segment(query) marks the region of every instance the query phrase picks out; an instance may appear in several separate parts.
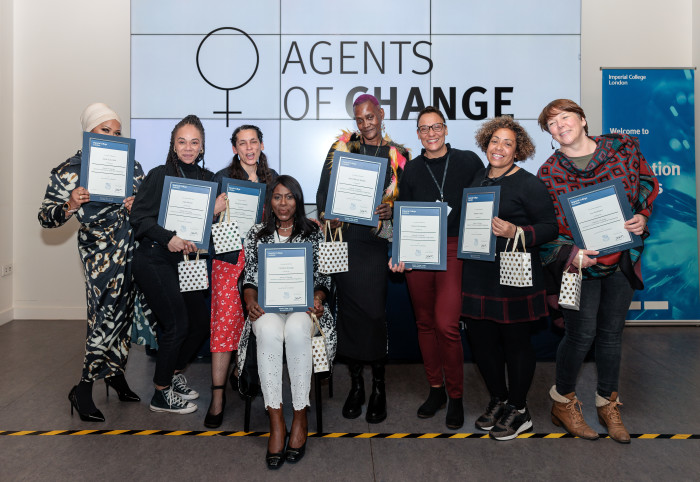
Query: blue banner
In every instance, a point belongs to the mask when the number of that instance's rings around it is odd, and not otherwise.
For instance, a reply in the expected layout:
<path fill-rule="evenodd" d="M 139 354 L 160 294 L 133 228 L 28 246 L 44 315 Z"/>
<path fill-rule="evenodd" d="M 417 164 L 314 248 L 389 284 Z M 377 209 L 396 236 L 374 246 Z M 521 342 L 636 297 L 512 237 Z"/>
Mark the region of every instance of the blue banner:
<path fill-rule="evenodd" d="M 651 323 L 697 321 L 700 316 L 696 190 L 694 113 L 694 71 L 689 69 L 603 69 L 603 133 L 627 134 L 638 138 L 642 152 L 660 182 L 660 193 L 653 205 L 653 214 L 649 221 L 650 237 L 646 240 L 642 261 L 642 268 L 645 290 L 636 292 L 627 320 Z"/>

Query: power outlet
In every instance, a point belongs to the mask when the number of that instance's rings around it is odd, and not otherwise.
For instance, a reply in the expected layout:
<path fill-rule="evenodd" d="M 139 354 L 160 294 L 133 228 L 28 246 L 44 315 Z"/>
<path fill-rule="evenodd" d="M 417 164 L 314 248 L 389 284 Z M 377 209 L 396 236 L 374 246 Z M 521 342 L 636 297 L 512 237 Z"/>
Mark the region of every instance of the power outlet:
<path fill-rule="evenodd" d="M 13 271 L 13 265 L 11 264 L 7 264 L 9 265 L 3 265 L 2 267 L 2 271 L 1 276 L 4 277 L 11 275 Z"/>

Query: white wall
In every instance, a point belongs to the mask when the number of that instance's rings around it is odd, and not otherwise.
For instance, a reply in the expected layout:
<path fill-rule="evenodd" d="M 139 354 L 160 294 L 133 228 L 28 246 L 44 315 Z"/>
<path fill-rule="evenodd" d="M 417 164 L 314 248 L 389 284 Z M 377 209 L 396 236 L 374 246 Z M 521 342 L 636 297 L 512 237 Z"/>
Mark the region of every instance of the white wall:
<path fill-rule="evenodd" d="M 80 113 L 87 104 L 97 101 L 106 102 L 125 119 L 130 118 L 130 20 L 129 1 L 97 2 L 93 0 L 74 0 L 57 2 L 50 0 L 23 1 L 14 0 L 14 153 L 12 157 L 14 188 L 13 218 L 14 272 L 13 294 L 15 318 L 85 318 L 85 294 L 76 241 L 77 223 L 74 219 L 60 229 L 42 229 L 38 223 L 37 213 L 43 197 L 50 170 L 76 152 L 81 142 Z"/>
<path fill-rule="evenodd" d="M 14 275 L 0 279 L 0 324 L 4 312 L 13 307 L 15 319 L 40 318 L 85 318 L 85 306 L 83 280 L 75 240 L 77 225 L 75 221 L 57 230 L 43 230 L 36 219 L 50 169 L 75 152 L 80 144 L 79 115 L 86 104 L 96 101 L 108 102 L 125 120 L 130 118 L 129 65 L 129 2 L 97 2 L 89 0 L 49 1 L 0 0 L 0 101 L 0 127 L 5 137 L 5 148 L 10 142 L 12 155 L 0 158 L 3 174 L 0 178 L 0 226 L 12 226 L 12 237 L 0 228 L 0 263 L 5 264 L 7 258 L 14 263 Z M 582 102 L 594 134 L 601 131 L 601 67 L 674 67 L 700 64 L 700 39 L 692 34 L 700 31 L 700 14 L 690 0 L 667 0 L 661 3 L 656 0 L 582 0 Z M 8 12 L 14 15 L 14 22 L 7 19 Z M 129 127 L 125 122 L 124 129 L 128 136 Z"/>
<path fill-rule="evenodd" d="M 13 259 L 13 230 L 9 229 L 13 222 L 13 213 L 12 160 L 14 155 L 13 149 L 13 0 L 0 0 L 0 130 L 4 139 L 5 154 L 2 158 L 0 182 L 0 266 L 12 263 Z M 13 275 L 5 278 L 0 278 L 0 325 L 14 318 L 13 304 Z"/>

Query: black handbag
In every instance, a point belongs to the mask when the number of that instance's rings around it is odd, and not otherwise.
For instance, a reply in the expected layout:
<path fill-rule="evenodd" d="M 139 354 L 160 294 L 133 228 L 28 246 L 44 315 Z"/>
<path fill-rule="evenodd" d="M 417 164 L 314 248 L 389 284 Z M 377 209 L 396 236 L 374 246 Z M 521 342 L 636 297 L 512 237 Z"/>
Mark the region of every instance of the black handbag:
<path fill-rule="evenodd" d="M 245 360 L 242 371 L 239 375 L 239 393 L 244 397 L 252 398 L 256 396 L 260 393 L 260 385 L 257 361 L 257 347 L 256 338 L 251 328 L 249 335 Z"/>

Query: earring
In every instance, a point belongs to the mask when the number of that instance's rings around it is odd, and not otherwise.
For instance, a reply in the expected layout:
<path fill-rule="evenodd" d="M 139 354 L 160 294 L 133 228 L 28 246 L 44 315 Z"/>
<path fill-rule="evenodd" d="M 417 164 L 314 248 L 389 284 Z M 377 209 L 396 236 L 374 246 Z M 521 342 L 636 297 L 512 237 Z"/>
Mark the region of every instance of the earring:
<path fill-rule="evenodd" d="M 385 126 L 384 120 L 383 122 L 382 120 L 381 130 L 382 128 L 382 135 L 384 136 L 386 131 Z"/>
<path fill-rule="evenodd" d="M 552 137 L 551 143 L 551 147 L 552 149 L 556 149 L 556 148 L 554 144 L 554 140 Z"/>

